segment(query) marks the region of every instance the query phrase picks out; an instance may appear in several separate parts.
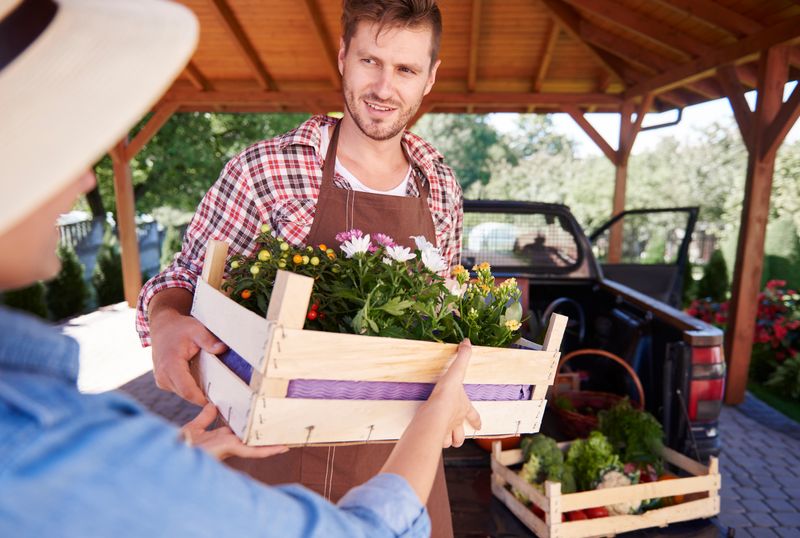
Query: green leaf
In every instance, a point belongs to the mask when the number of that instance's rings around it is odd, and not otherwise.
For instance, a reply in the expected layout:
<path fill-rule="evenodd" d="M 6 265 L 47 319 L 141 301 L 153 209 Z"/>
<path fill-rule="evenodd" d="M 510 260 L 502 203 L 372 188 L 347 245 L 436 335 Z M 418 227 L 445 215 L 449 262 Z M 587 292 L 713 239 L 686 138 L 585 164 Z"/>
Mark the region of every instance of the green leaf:
<path fill-rule="evenodd" d="M 373 307 L 373 310 L 381 310 L 393 316 L 400 316 L 404 314 L 407 309 L 414 305 L 414 301 L 408 300 L 403 300 L 398 297 L 394 297 L 381 306 Z"/>

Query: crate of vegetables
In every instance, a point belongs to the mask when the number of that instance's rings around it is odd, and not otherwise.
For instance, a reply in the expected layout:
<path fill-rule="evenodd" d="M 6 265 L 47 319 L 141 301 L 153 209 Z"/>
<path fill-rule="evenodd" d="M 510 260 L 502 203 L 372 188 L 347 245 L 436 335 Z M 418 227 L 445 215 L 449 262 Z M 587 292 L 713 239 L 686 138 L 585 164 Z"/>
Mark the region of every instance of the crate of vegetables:
<path fill-rule="evenodd" d="M 546 392 L 554 380 L 566 317 L 554 315 L 542 345 L 521 341 L 518 334 L 521 318 L 520 293 L 513 279 L 496 284 L 487 263 L 474 267 L 472 273 L 458 266 L 449 280 L 438 275 L 444 263 L 437 249 L 422 238 L 415 238 L 416 248 L 402 247 L 386 236 L 372 238 L 355 230 L 345 233 L 337 250 L 326 245 L 294 247 L 263 230 L 256 239 L 256 248 L 250 256 L 227 256 L 227 244 L 215 240 L 208 244 L 203 273 L 195 291 L 192 314 L 230 348 L 220 356 L 201 351 L 191 364 L 193 375 L 235 433 L 248 445 L 319 445 L 397 440 L 454 356 L 459 341 L 468 336 L 474 344 L 464 386 L 482 418 L 481 431 L 467 430 L 468 437 L 516 435 L 537 432 L 544 412 Z"/>
<path fill-rule="evenodd" d="M 492 492 L 538 537 L 582 537 L 605 536 L 652 527 L 663 527 L 676 522 L 707 518 L 717 515 L 720 509 L 719 489 L 721 482 L 717 459 L 712 457 L 706 466 L 662 445 L 660 425 L 647 413 L 633 409 L 626 400 L 601 415 L 599 429 L 592 432 L 587 438 L 560 444 L 543 435 L 525 436 L 520 449 L 502 451 L 499 443 L 494 444 L 492 456 Z"/>

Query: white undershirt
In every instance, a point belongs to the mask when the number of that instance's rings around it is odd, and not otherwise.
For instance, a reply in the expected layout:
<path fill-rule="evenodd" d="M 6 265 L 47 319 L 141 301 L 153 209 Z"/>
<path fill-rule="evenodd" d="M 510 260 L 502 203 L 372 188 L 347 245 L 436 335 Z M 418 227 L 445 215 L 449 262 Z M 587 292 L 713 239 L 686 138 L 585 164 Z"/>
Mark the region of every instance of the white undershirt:
<path fill-rule="evenodd" d="M 411 173 L 411 165 L 409 164 L 408 170 L 403 180 L 396 186 L 389 190 L 382 191 L 371 188 L 367 186 L 360 181 L 348 170 L 343 165 L 337 157 L 335 165 L 335 172 L 347 180 L 353 190 L 358 191 L 376 194 L 394 196 L 406 196 L 407 188 Z M 328 149 L 330 137 L 330 126 L 324 126 L 320 150 L 321 155 L 326 155 Z"/>

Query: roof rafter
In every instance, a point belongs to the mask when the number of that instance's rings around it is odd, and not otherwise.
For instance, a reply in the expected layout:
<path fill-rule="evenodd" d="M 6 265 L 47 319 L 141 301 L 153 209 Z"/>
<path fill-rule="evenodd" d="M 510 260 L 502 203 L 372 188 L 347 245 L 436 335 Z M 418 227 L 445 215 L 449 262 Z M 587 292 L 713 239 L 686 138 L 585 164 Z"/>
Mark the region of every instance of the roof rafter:
<path fill-rule="evenodd" d="M 743 139 L 745 145 L 750 152 L 752 146 L 752 132 L 753 114 L 744 96 L 745 90 L 739 79 L 735 68 L 731 65 L 722 66 L 717 69 L 717 76 L 725 91 L 732 109 Z"/>
<path fill-rule="evenodd" d="M 543 82 L 551 63 L 556 43 L 561 31 L 559 23 L 554 19 L 552 25 L 549 31 L 545 46 L 540 59 L 538 69 L 532 84 L 532 92 L 540 92 L 542 87 Z"/>
<path fill-rule="evenodd" d="M 469 41 L 469 62 L 468 67 L 467 90 L 470 92 L 474 92 L 476 88 L 478 55 L 478 45 L 480 36 L 481 12 L 482 4 L 481 0 L 472 0 L 471 23 Z"/>
<path fill-rule="evenodd" d="M 636 13 L 621 5 L 609 0 L 566 0 L 571 4 L 601 17 L 610 22 L 649 40 L 657 42 L 667 46 L 685 56 L 700 56 L 708 54 L 712 48 L 698 40 L 674 28 L 667 27 L 662 23 L 640 14 Z"/>
<path fill-rule="evenodd" d="M 250 41 L 232 10 L 225 0 L 210 0 L 223 25 L 231 36 L 253 72 L 260 88 L 267 90 L 277 90 L 277 87 L 273 79 L 261 61 L 258 54 Z"/>
<path fill-rule="evenodd" d="M 706 77 L 720 65 L 737 62 L 754 56 L 760 51 L 785 42 L 797 39 L 797 29 L 800 25 L 800 16 L 795 16 L 743 38 L 733 44 L 681 65 L 641 83 L 625 91 L 625 98 L 649 93 L 660 93 L 666 90 Z"/>
<path fill-rule="evenodd" d="M 341 79 L 338 66 L 338 51 L 332 46 L 331 37 L 327 29 L 318 5 L 317 0 L 304 0 L 303 3 L 306 13 L 313 25 L 315 30 L 315 35 L 324 53 L 325 59 L 325 64 L 329 79 L 336 90 L 341 89 Z"/>
<path fill-rule="evenodd" d="M 185 72 L 189 80 L 192 84 L 196 88 L 202 91 L 207 91 L 213 88 L 210 83 L 193 61 L 189 61 L 185 69 Z"/>

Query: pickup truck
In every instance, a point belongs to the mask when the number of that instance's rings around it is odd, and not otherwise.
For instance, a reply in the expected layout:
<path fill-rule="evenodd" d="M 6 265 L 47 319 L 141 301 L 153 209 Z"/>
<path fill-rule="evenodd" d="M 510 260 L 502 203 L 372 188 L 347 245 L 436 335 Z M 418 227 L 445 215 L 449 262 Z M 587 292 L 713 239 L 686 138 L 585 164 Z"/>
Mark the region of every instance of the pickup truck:
<path fill-rule="evenodd" d="M 720 451 L 718 421 L 723 396 L 725 372 L 721 330 L 679 311 L 681 289 L 697 208 L 682 208 L 631 211 L 619 215 L 588 238 L 567 206 L 557 204 L 484 200 L 465 201 L 462 263 L 469 268 L 476 262 L 489 261 L 496 276 L 517 278 L 523 293 L 523 307 L 528 315 L 527 336 L 537 338 L 552 311 L 567 315 L 571 319 L 562 346 L 562 355 L 577 349 L 601 349 L 616 354 L 634 369 L 642 384 L 646 409 L 663 423 L 667 446 L 703 461 Z M 606 391 L 635 396 L 631 380 L 622 368 L 597 356 L 576 364 L 582 375 L 581 389 Z M 622 263 L 605 263 L 609 227 L 616 223 L 623 227 Z"/>

